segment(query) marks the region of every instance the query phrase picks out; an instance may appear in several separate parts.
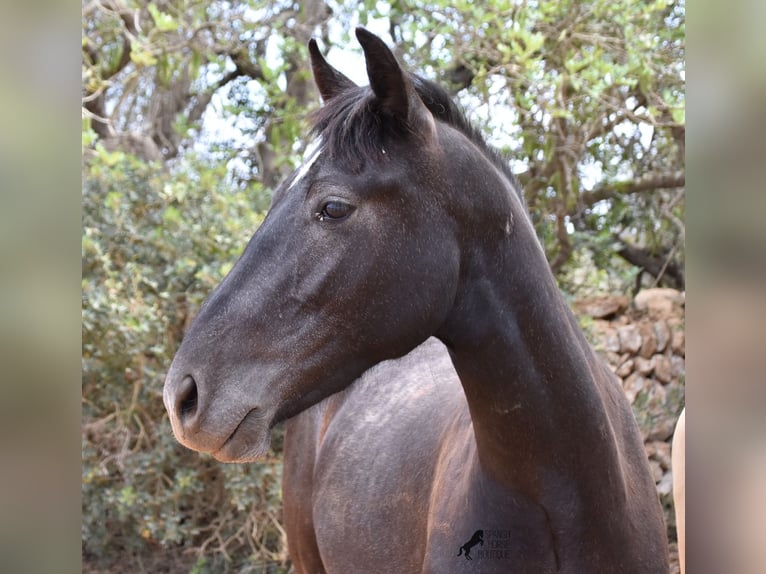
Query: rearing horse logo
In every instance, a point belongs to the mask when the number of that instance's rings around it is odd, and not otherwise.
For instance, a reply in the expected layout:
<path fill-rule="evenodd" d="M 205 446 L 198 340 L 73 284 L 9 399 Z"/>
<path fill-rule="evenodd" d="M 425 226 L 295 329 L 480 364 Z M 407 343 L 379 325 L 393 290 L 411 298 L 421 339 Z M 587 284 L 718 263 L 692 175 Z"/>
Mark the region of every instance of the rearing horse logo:
<path fill-rule="evenodd" d="M 468 560 L 472 560 L 470 555 L 470 551 L 475 545 L 479 544 L 483 546 L 483 530 L 477 530 L 473 535 L 470 540 L 463 545 L 459 547 L 459 552 L 457 556 L 461 556 L 465 551 L 465 558 Z"/>

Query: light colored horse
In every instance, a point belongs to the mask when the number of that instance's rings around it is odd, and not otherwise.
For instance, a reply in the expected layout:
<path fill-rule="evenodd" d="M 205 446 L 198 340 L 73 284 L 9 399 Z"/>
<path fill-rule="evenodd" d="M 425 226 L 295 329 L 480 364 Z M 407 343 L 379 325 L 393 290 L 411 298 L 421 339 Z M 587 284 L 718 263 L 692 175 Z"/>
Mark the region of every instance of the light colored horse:
<path fill-rule="evenodd" d="M 685 407 L 677 423 L 672 443 L 672 461 L 673 483 L 673 492 L 676 521 L 680 569 L 681 574 L 685 574 Z"/>

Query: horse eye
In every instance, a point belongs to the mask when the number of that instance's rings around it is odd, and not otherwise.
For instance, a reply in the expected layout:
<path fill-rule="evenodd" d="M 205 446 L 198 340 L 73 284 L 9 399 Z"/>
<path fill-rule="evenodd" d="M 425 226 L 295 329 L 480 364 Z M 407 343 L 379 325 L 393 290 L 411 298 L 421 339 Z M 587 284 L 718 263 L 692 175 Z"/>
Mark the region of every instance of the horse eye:
<path fill-rule="evenodd" d="M 329 220 L 340 220 L 345 218 L 355 209 L 350 205 L 337 200 L 330 200 L 323 205 L 320 211 L 316 215 L 320 221 Z"/>

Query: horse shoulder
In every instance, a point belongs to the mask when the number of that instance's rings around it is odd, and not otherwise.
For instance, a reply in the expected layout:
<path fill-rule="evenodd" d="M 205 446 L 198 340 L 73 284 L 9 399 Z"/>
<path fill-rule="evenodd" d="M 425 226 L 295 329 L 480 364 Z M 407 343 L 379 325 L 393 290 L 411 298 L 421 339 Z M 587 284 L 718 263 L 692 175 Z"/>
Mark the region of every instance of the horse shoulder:
<path fill-rule="evenodd" d="M 328 571 L 364 571 L 365 564 L 374 572 L 376 565 L 385 564 L 393 571 L 420 571 L 427 538 L 429 508 L 434 475 L 447 423 L 455 418 L 442 416 L 445 412 L 465 410 L 465 399 L 445 348 L 433 339 L 399 360 L 385 362 L 372 369 L 346 391 L 326 428 L 317 451 L 312 488 L 312 512 L 319 549 Z"/>

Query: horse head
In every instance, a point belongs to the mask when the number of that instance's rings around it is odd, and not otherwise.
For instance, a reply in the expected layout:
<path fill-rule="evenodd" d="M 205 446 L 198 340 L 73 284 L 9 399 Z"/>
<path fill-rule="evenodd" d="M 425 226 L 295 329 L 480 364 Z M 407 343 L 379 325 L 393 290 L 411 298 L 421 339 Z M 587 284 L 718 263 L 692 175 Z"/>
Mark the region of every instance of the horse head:
<path fill-rule="evenodd" d="M 508 194 L 490 200 L 471 193 L 486 179 L 503 177 L 466 136 L 439 117 L 452 112 L 446 94 L 433 90 L 430 84 L 404 71 L 385 42 L 362 28 L 356 34 L 364 50 L 369 86 L 359 87 L 327 63 L 312 40 L 309 46 L 314 78 L 325 104 L 314 117 L 316 139 L 303 165 L 276 190 L 267 216 L 228 275 L 208 298 L 186 334 L 166 377 L 164 400 L 176 438 L 189 448 L 210 453 L 222 461 L 250 461 L 267 452 L 271 427 L 351 384 L 363 372 L 379 362 L 404 355 L 442 327 L 454 307 L 464 266 L 466 233 L 491 241 L 509 232 Z"/>

